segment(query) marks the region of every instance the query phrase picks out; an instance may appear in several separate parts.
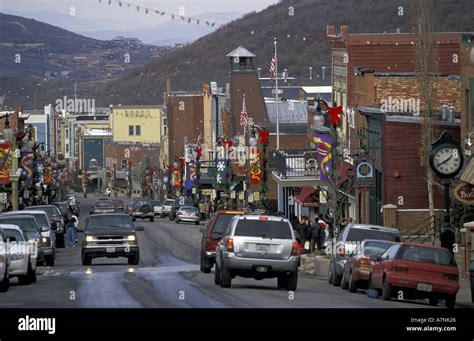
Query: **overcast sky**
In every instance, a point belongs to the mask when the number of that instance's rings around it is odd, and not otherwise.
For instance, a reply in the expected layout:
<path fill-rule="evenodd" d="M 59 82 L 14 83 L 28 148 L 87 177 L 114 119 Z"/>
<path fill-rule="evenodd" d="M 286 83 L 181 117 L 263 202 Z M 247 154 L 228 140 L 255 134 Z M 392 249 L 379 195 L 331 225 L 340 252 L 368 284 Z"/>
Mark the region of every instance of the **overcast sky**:
<path fill-rule="evenodd" d="M 279 2 L 279 0 L 124 0 L 123 2 L 140 6 L 142 9 L 138 13 L 135 7 L 128 9 L 124 3 L 122 7 L 119 6 L 119 0 L 112 0 L 112 4 L 108 6 L 108 0 L 67 0 L 0 0 L 0 12 L 11 14 L 18 14 L 14 12 L 26 12 L 30 13 L 49 12 L 49 21 L 54 20 L 54 14 L 70 15 L 72 8 L 75 13 L 75 17 L 79 19 L 98 19 L 106 21 L 115 22 L 120 21 L 122 25 L 126 24 L 130 28 L 138 28 L 152 26 L 171 19 L 166 16 L 160 16 L 154 13 L 144 14 L 144 8 L 170 13 L 179 14 L 180 7 L 184 7 L 184 16 L 197 16 L 203 13 L 225 12 L 238 11 L 236 12 L 247 13 L 253 11 L 259 11 L 275 3 Z M 28 16 L 35 18 L 35 15 Z M 90 30 L 95 30 L 92 26 Z"/>

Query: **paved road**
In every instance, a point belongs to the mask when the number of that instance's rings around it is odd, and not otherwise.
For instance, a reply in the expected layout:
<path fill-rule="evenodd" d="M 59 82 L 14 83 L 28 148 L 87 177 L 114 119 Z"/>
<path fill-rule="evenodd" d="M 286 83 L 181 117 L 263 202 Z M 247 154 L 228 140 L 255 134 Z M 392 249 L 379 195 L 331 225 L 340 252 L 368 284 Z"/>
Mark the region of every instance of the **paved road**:
<path fill-rule="evenodd" d="M 156 308 L 176 307 L 223 308 L 246 308 L 250 307 L 273 308 L 414 308 L 430 307 L 425 303 L 420 301 L 416 302 L 384 301 L 380 299 L 369 299 L 364 291 L 355 294 L 330 286 L 325 280 L 306 275 L 300 275 L 298 289 L 292 297 L 288 292 L 277 289 L 276 279 L 256 280 L 240 278 L 233 280 L 231 288 L 222 288 L 214 284 L 214 274 L 202 274 L 199 270 L 199 246 L 201 238 L 199 227 L 193 224 L 176 224 L 166 219 L 157 218 L 154 223 L 137 221 L 137 225 L 144 226 L 144 232 L 139 232 L 140 258 L 139 266 L 130 266 L 125 258 L 107 259 L 94 259 L 91 266 L 82 266 L 80 259 L 80 246 L 67 249 L 58 249 L 55 267 L 38 267 L 38 283 L 25 286 L 19 286 L 13 278 L 9 292 L 0 294 L 0 308 L 10 307 L 15 308 L 71 307 L 92 308 L 133 308 L 137 307 Z M 94 198 L 81 199 L 82 214 L 80 218 L 82 224 Z"/>

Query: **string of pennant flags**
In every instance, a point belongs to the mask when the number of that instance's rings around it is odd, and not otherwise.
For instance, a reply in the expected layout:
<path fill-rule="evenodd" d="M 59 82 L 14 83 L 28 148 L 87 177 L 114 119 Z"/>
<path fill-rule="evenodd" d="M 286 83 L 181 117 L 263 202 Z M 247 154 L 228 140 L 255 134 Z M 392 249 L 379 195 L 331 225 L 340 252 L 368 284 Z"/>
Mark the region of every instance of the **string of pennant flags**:
<path fill-rule="evenodd" d="M 194 23 L 198 25 L 205 25 L 211 27 L 215 27 L 217 24 L 219 29 L 223 29 L 224 25 L 207 20 L 198 18 L 193 18 L 174 13 L 171 13 L 147 7 L 141 7 L 135 4 L 134 4 L 119 0 L 99 0 L 99 3 L 107 3 L 111 6 L 113 2 L 117 3 L 120 7 L 135 8 L 137 12 L 143 11 L 145 14 L 154 13 L 161 16 L 169 16 L 172 20 L 179 19 L 190 24 Z M 306 34 L 287 34 L 277 38 L 280 41 L 290 40 L 301 41 L 308 43 L 323 43 L 326 41 L 326 37 L 322 35 L 316 36 Z M 262 35 L 268 35 L 271 39 L 275 36 L 272 32 L 262 31 L 248 30 L 249 36 Z M 228 29 L 233 29 L 240 30 L 242 29 L 230 24 L 224 26 Z"/>
<path fill-rule="evenodd" d="M 121 7 L 126 7 L 129 9 L 132 7 L 136 9 L 137 12 L 144 11 L 145 14 L 154 13 L 161 16 L 170 16 L 172 20 L 178 19 L 179 18 L 183 21 L 189 23 L 195 22 L 197 25 L 204 24 L 207 26 L 213 27 L 217 25 L 217 23 L 202 19 L 197 18 L 193 18 L 185 16 L 179 14 L 162 11 L 156 9 L 152 9 L 148 7 L 141 7 L 137 5 L 130 3 L 122 1 L 112 0 L 99 0 L 99 3 L 103 3 L 107 2 L 109 6 L 114 2 L 118 4 Z"/>

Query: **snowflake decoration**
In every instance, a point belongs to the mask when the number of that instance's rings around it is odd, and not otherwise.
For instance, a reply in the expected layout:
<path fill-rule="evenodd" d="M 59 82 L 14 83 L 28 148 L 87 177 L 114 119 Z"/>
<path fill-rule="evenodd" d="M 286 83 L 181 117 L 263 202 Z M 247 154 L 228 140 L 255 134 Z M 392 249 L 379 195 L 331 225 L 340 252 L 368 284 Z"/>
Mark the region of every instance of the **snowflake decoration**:
<path fill-rule="evenodd" d="M 219 172 L 221 172 L 225 170 L 225 165 L 224 161 L 219 161 L 217 165 L 217 168 Z"/>
<path fill-rule="evenodd" d="M 37 169 L 39 173 L 43 173 L 44 169 L 44 166 L 42 164 L 38 164 L 37 167 Z"/>
<path fill-rule="evenodd" d="M 221 174 L 219 174 L 217 175 L 217 179 L 216 179 L 218 184 L 221 184 L 222 182 L 222 178 Z"/>

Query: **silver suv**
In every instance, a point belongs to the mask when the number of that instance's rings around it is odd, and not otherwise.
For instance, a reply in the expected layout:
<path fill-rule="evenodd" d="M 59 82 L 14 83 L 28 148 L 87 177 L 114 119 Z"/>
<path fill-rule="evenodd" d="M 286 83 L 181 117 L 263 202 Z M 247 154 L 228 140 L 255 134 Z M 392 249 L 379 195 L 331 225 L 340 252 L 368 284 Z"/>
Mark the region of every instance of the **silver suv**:
<path fill-rule="evenodd" d="M 238 276 L 260 280 L 266 278 L 278 278 L 278 288 L 295 291 L 297 287 L 298 271 L 298 266 L 300 259 L 299 245 L 289 221 L 281 217 L 252 215 L 235 216 L 227 227 L 222 239 L 217 245 L 216 252 L 215 284 L 230 288 L 232 279 Z"/>

